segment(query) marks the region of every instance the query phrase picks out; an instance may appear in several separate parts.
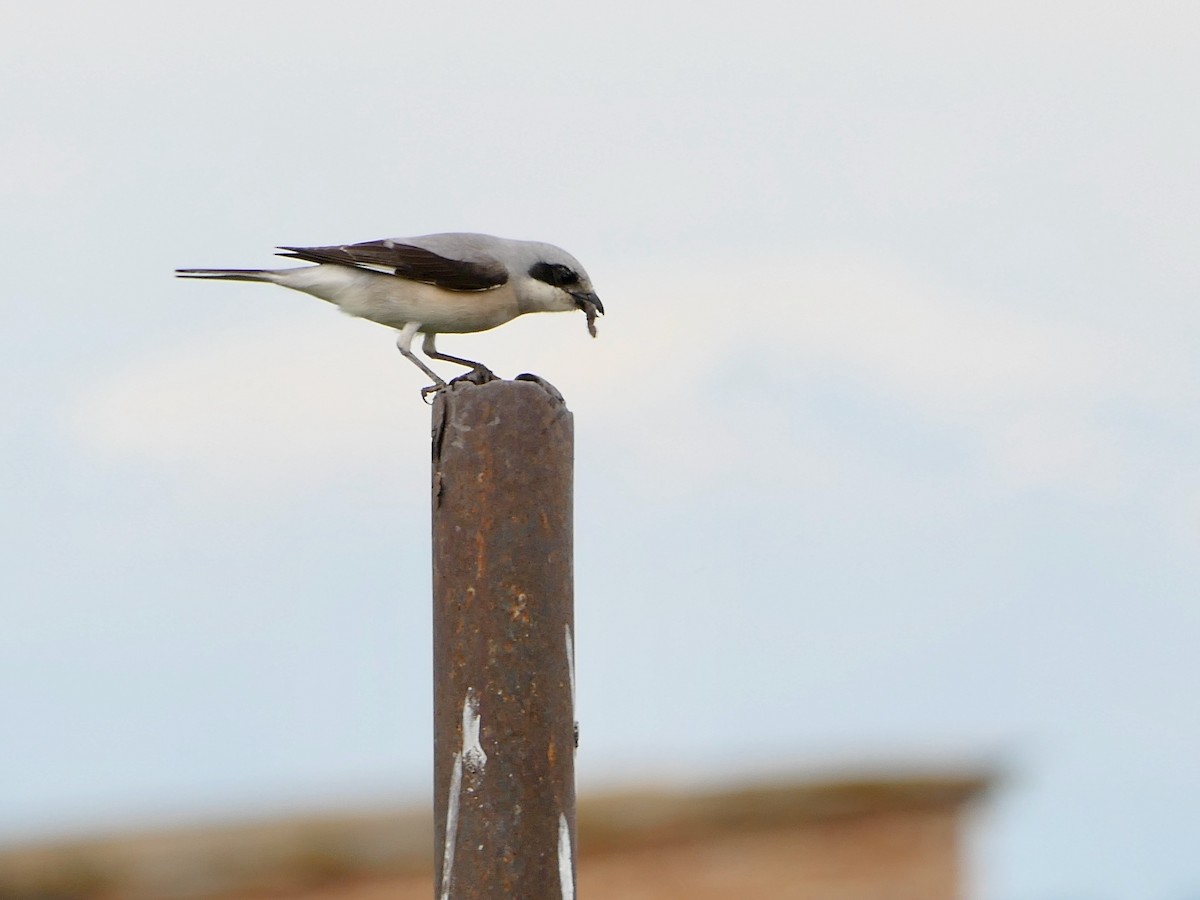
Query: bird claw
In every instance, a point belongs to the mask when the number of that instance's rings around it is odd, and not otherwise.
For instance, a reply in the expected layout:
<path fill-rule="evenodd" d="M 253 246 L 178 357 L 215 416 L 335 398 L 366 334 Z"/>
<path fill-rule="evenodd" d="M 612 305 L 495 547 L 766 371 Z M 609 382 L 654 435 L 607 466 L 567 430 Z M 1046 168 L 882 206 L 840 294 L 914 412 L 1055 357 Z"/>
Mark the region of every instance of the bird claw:
<path fill-rule="evenodd" d="M 467 383 L 477 385 L 481 385 L 500 379 L 491 370 L 484 366 L 478 365 L 469 372 L 453 379 L 448 384 L 439 380 L 438 383 L 424 387 L 420 391 L 422 399 L 427 405 L 431 403 L 429 395 L 434 394 L 458 383 Z"/>
<path fill-rule="evenodd" d="M 450 385 L 462 382 L 478 385 L 482 385 L 492 381 L 499 380 L 497 376 L 489 369 L 484 366 L 480 365 L 465 374 L 457 377 L 451 380 Z"/>

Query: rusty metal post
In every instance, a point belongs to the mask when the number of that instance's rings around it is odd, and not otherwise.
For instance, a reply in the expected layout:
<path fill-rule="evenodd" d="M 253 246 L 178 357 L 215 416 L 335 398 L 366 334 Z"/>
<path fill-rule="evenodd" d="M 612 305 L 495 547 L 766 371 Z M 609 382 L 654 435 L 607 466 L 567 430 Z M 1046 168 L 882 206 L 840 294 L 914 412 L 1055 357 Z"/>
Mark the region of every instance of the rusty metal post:
<path fill-rule="evenodd" d="M 574 898 L 575 870 L 573 539 L 573 420 L 560 395 L 544 382 L 518 379 L 478 385 L 460 382 L 438 393 L 433 410 L 432 502 L 433 506 L 435 897 L 444 900 Z"/>

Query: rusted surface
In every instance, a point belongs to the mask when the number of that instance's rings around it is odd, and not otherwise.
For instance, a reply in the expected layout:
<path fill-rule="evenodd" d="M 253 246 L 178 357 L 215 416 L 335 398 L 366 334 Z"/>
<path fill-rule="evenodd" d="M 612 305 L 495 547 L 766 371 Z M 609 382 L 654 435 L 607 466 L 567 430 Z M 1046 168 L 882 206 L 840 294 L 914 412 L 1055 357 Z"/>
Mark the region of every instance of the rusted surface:
<path fill-rule="evenodd" d="M 439 393 L 434 405 L 432 485 L 433 522 L 435 805 L 435 898 L 560 898 L 565 878 L 573 895 L 575 833 L 573 669 L 573 428 L 571 415 L 556 390 L 534 381 L 495 381 L 480 385 L 458 383 Z"/>

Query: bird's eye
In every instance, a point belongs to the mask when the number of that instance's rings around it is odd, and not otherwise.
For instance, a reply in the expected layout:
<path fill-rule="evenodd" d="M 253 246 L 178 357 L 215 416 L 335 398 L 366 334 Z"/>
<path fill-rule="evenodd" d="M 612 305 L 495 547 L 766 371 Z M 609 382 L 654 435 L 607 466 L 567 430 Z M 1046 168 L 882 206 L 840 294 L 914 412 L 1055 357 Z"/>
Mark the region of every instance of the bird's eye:
<path fill-rule="evenodd" d="M 579 284 L 580 276 L 567 265 L 559 263 L 538 262 L 531 267 L 529 274 L 534 278 L 547 284 L 562 287 Z"/>

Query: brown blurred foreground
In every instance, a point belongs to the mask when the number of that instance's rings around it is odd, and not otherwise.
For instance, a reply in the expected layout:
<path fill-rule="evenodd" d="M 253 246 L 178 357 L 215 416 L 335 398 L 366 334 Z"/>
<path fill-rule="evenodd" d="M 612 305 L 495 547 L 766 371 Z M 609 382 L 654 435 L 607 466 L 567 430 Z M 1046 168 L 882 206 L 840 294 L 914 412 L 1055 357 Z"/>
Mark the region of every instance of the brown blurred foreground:
<path fill-rule="evenodd" d="M 960 844 L 969 804 L 983 795 L 988 782 L 978 775 L 940 778 L 879 778 L 765 786 L 708 794 L 636 793 L 581 798 L 579 805 L 578 893 L 582 900 L 712 900 L 758 893 L 783 900 L 955 900 L 964 896 Z M 389 813 L 300 818 L 254 824 L 108 837 L 0 850 L 0 900 L 158 900 L 211 898 L 315 900 L 400 900 L 433 898 L 431 816 L 426 810 Z"/>

